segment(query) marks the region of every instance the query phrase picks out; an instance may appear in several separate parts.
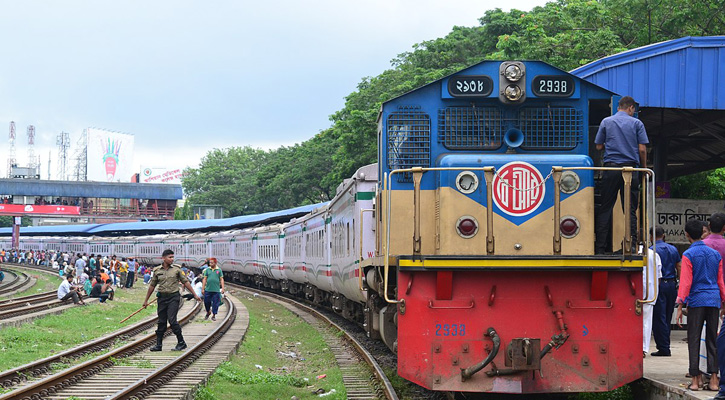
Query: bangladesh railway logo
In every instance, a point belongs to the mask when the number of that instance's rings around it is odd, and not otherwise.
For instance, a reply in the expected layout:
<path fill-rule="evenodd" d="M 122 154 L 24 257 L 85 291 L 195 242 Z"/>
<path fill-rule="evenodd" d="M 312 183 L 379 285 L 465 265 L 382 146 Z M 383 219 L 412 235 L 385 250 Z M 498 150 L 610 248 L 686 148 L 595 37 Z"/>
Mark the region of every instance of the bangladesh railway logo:
<path fill-rule="evenodd" d="M 505 213 L 512 216 L 524 216 L 530 214 L 538 208 L 543 201 L 545 190 L 541 173 L 531 164 L 519 161 L 506 164 L 498 170 L 493 182 L 493 198 L 494 202 L 499 209 Z"/>

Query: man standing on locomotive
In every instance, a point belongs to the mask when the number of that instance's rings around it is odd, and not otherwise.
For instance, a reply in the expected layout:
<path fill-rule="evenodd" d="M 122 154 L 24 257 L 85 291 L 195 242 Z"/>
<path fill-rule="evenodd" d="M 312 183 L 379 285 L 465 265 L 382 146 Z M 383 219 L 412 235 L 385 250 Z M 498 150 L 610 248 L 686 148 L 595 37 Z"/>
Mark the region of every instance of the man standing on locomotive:
<path fill-rule="evenodd" d="M 620 99 L 617 113 L 602 120 L 595 138 L 596 150 L 604 150 L 603 167 L 646 167 L 646 146 L 649 142 L 643 123 L 638 119 L 633 117 L 635 110 L 635 100 L 628 95 Z M 603 254 L 606 249 L 611 227 L 612 210 L 616 201 L 618 191 L 624 205 L 624 183 L 621 171 L 603 171 L 602 176 L 597 188 L 601 200 L 599 207 L 595 212 L 595 254 Z M 639 174 L 632 173 L 630 201 L 630 232 L 633 238 L 632 244 L 636 243 L 637 231 L 637 224 L 636 211 L 638 207 L 639 189 Z"/>
<path fill-rule="evenodd" d="M 178 342 L 174 350 L 179 351 L 184 350 L 187 346 L 182 335 L 182 331 L 181 327 L 177 321 L 177 314 L 181 297 L 179 291 L 178 284 L 181 283 L 192 293 L 197 301 L 201 302 L 201 298 L 196 295 L 193 288 L 179 266 L 173 263 L 174 259 L 174 252 L 168 248 L 162 254 L 163 263 L 155 268 L 150 282 L 146 297 L 143 304 L 144 309 L 148 306 L 148 301 L 156 286 L 160 288 L 157 294 L 158 302 L 158 307 L 157 311 L 158 319 L 158 324 L 156 332 L 156 346 L 152 347 L 149 351 L 161 351 L 163 338 L 165 332 L 167 328 L 167 320 L 171 328 L 173 333 L 177 336 Z"/>

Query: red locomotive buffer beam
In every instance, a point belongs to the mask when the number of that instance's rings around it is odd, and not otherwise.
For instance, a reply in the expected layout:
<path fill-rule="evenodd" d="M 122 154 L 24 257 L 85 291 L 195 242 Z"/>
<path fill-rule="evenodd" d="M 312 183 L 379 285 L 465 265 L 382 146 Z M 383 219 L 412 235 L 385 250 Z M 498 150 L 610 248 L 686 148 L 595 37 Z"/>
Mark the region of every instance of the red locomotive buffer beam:
<path fill-rule="evenodd" d="M 637 297 L 630 289 L 629 274 L 635 282 L 642 282 L 639 273 L 613 271 L 608 273 L 607 300 L 591 300 L 592 271 L 479 271 L 453 271 L 451 300 L 436 299 L 439 289 L 435 271 L 399 271 L 399 281 L 408 282 L 411 274 L 415 275 L 414 282 L 405 297 L 406 311 L 398 315 L 398 372 L 400 376 L 430 389 L 442 391 L 524 393 L 608 391 L 640 378 L 643 371 L 641 352 L 642 330 L 621 328 L 641 326 L 642 321 L 635 308 Z M 500 340 L 500 347 L 495 344 L 494 339 Z M 491 328 L 495 329 L 496 336 L 491 335 Z M 642 293 L 639 284 L 636 293 Z"/>

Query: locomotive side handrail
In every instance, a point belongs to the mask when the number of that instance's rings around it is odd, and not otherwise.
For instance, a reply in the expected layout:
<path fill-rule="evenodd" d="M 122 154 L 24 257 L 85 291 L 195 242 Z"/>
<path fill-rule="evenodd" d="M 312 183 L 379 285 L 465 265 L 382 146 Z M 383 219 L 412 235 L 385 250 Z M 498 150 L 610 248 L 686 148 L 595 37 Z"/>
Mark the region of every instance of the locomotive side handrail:
<path fill-rule="evenodd" d="M 359 274 L 359 287 L 360 291 L 363 291 L 363 267 L 362 263 L 363 259 L 363 236 L 364 232 L 363 227 L 364 223 L 363 216 L 365 212 L 374 212 L 374 209 L 360 209 L 360 222 L 359 227 L 360 225 L 359 254 L 358 266 Z"/>
<path fill-rule="evenodd" d="M 461 170 L 478 171 L 483 171 L 486 179 L 486 195 L 488 207 L 486 207 L 487 221 L 487 254 L 494 254 L 492 191 L 492 184 L 496 168 L 489 166 L 485 167 L 416 167 L 392 170 L 389 174 L 385 173 L 383 179 L 383 189 L 386 194 L 384 207 L 385 211 L 382 225 L 384 230 L 383 252 L 384 256 L 384 299 L 389 303 L 399 303 L 405 300 L 393 300 L 388 297 L 388 288 L 390 264 L 389 260 L 390 232 L 392 179 L 393 175 L 403 173 L 413 173 L 414 195 L 414 250 L 416 243 L 420 246 L 420 184 L 423 173 L 429 171 L 457 171 Z M 650 202 L 643 202 L 644 213 L 649 214 L 649 218 L 641 217 L 645 246 L 648 242 L 646 224 L 650 219 L 653 230 L 655 226 L 654 189 L 654 171 L 648 168 L 620 167 L 572 167 L 552 166 L 552 176 L 554 180 L 554 241 L 553 245 L 555 254 L 561 254 L 560 224 L 560 189 L 559 184 L 562 172 L 566 170 L 622 171 L 624 180 L 624 209 L 629 211 L 632 173 L 644 172 L 643 199 L 649 198 Z M 630 212 L 624 212 L 624 245 L 622 250 L 624 255 L 631 255 L 631 237 Z M 643 299 L 637 299 L 637 306 L 656 301 L 649 299 L 649 268 L 645 268 L 645 288 L 643 288 Z M 654 295 L 655 300 L 658 293 L 655 284 Z M 420 247 L 417 252 L 412 252 L 419 255 Z M 648 253 L 644 250 L 645 258 Z"/>
<path fill-rule="evenodd" d="M 625 234 L 623 250 L 623 255 L 631 254 L 630 214 L 629 210 L 630 205 L 631 183 L 631 174 L 637 172 L 641 172 L 645 174 L 645 179 L 642 196 L 644 201 L 642 205 L 643 209 L 642 213 L 649 214 L 649 218 L 641 217 L 643 231 L 642 231 L 644 247 L 643 252 L 646 259 L 646 266 L 649 261 L 649 257 L 646 249 L 650 246 L 647 246 L 649 234 L 647 228 L 647 220 L 651 220 L 651 230 L 654 232 L 656 222 L 655 215 L 655 175 L 653 170 L 648 168 L 622 167 L 553 167 L 553 169 L 568 170 L 618 171 L 623 172 L 624 186 L 624 213 Z M 658 285 L 654 284 L 654 295 L 652 300 L 648 300 L 649 294 L 650 269 L 648 266 L 645 270 L 645 286 L 643 289 L 643 299 L 637 299 L 636 302 L 638 309 L 644 304 L 655 302 L 658 295 Z M 555 202 L 555 215 L 560 206 L 559 202 Z M 656 254 L 656 242 L 652 239 L 653 250 Z M 559 186 L 555 184 L 555 194 L 559 194 Z M 558 220 L 555 219 L 555 225 L 558 226 Z M 649 195 L 649 201 L 646 200 Z"/>
<path fill-rule="evenodd" d="M 396 174 L 410 172 L 419 178 L 414 180 L 414 210 L 414 247 L 416 242 L 420 243 L 419 213 L 420 207 L 420 201 L 419 197 L 421 177 L 423 172 L 432 171 L 458 171 L 462 170 L 477 171 L 483 171 L 486 176 L 487 199 L 489 206 L 492 202 L 492 185 L 493 175 L 495 171 L 494 167 L 489 166 L 485 167 L 416 167 L 392 170 L 389 174 L 385 173 L 383 179 L 383 190 L 386 194 L 385 199 L 385 210 L 383 224 L 385 241 L 383 241 L 384 265 L 384 298 L 386 302 L 394 304 L 400 303 L 404 303 L 404 299 L 398 300 L 391 300 L 388 296 L 388 280 L 390 264 L 389 261 L 390 228 L 389 230 L 390 216 L 391 190 L 389 190 L 392 186 L 392 176 Z M 494 242 L 493 235 L 493 207 L 487 207 L 487 252 L 492 255 Z"/>

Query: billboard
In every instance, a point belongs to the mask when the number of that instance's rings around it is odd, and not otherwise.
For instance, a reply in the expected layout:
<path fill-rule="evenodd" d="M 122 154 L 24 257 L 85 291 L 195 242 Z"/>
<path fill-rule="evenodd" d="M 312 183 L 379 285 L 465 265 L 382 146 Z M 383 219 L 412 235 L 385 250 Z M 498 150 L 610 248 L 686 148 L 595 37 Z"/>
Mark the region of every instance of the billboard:
<path fill-rule="evenodd" d="M 133 158 L 134 136 L 132 135 L 95 128 L 89 128 L 86 130 L 87 140 L 87 180 L 91 181 L 114 182 L 130 182 L 133 174 Z"/>
<path fill-rule="evenodd" d="M 139 183 L 148 183 L 181 184 L 181 179 L 184 171 L 180 168 L 175 169 L 165 168 L 155 168 L 142 166 L 139 175 Z"/>
<path fill-rule="evenodd" d="M 12 204 L 0 204 L 0 215 L 47 215 L 80 215 L 80 207 L 75 206 L 53 205 L 34 205 Z"/>

